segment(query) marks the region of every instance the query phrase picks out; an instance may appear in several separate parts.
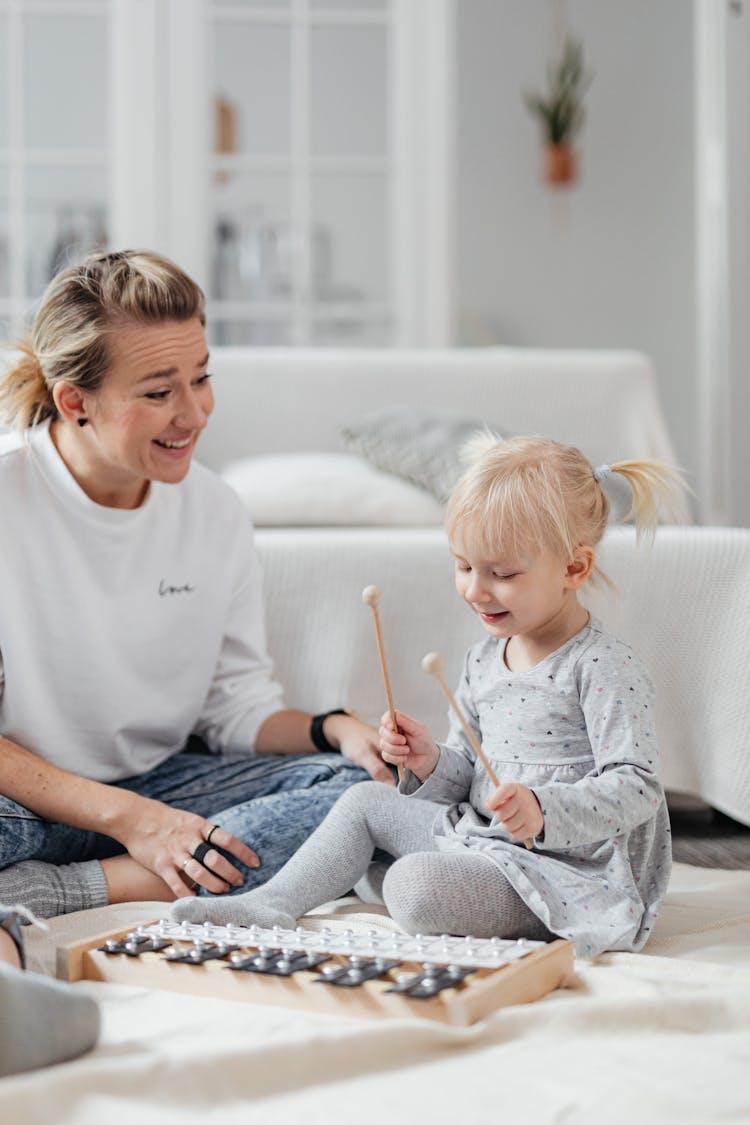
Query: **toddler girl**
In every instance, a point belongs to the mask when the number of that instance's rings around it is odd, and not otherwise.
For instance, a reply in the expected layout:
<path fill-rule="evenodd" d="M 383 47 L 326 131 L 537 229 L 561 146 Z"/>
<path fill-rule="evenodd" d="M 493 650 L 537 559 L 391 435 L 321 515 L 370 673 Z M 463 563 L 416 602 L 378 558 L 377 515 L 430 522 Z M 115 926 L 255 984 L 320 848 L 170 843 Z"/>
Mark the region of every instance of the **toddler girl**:
<path fill-rule="evenodd" d="M 372 888 L 381 869 L 380 895 L 394 920 L 408 932 L 549 939 L 556 934 L 571 940 L 580 956 L 592 957 L 604 950 L 640 950 L 650 933 L 667 886 L 671 863 L 670 829 L 664 794 L 658 777 L 653 684 L 634 652 L 588 613 L 578 594 L 595 573 L 595 549 L 606 527 L 609 507 L 601 482 L 612 471 L 630 482 L 637 533 L 655 530 L 658 504 L 671 505 L 678 473 L 657 461 L 625 461 L 595 469 L 577 449 L 542 438 L 482 439 L 474 443 L 475 460 L 455 488 L 447 506 L 446 527 L 454 559 L 456 590 L 483 624 L 487 636 L 466 653 L 456 700 L 502 783 L 495 788 L 455 717 L 445 744 L 437 744 L 423 723 L 397 711 L 397 731 L 386 713 L 379 731 L 383 759 L 406 770 L 398 791 L 376 782 L 360 782 L 341 796 L 320 827 L 268 884 L 241 896 L 181 900 L 171 908 L 175 918 L 292 927 L 299 916 L 356 886 Z M 367 873 L 376 848 L 394 857 L 382 876 L 382 863 Z"/>

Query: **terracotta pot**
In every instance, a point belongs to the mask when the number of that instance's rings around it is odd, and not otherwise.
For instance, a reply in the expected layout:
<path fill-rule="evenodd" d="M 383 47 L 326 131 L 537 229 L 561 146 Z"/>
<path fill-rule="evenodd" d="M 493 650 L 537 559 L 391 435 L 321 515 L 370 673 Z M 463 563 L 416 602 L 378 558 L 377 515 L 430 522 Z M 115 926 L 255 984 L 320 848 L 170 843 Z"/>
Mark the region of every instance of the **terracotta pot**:
<path fill-rule="evenodd" d="M 572 148 L 566 145 L 548 145 L 544 151 L 543 178 L 550 185 L 558 186 L 573 183 L 577 177 L 577 165 L 576 154 Z"/>

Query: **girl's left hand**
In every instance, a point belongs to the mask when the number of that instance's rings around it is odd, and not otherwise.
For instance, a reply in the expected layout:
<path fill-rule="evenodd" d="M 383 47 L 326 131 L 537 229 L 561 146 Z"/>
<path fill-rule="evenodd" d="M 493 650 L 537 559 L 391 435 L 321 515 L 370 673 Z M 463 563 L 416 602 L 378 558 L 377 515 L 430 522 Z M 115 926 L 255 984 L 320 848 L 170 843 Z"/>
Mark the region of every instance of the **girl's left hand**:
<path fill-rule="evenodd" d="M 536 796 L 531 789 L 516 783 L 506 783 L 496 788 L 486 802 L 486 807 L 497 814 L 498 820 L 515 840 L 525 840 L 539 835 L 544 827 L 544 817 Z"/>

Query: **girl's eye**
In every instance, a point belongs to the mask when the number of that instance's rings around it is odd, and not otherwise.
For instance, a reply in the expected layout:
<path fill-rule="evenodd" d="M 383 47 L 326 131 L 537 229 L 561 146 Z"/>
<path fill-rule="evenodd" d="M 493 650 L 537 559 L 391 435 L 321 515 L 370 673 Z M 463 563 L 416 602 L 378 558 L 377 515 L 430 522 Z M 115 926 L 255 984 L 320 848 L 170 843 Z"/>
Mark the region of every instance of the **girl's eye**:
<path fill-rule="evenodd" d="M 498 573 L 494 573 L 492 576 L 499 580 L 504 581 L 510 580 L 517 577 L 517 573 L 513 573 L 505 574 Z"/>
<path fill-rule="evenodd" d="M 171 392 L 171 387 L 163 390 L 152 392 L 147 392 L 145 395 L 146 398 L 154 401 L 164 401 Z M 196 379 L 194 385 L 201 386 L 206 384 L 211 377 L 211 373 L 207 372 L 205 374 Z"/>

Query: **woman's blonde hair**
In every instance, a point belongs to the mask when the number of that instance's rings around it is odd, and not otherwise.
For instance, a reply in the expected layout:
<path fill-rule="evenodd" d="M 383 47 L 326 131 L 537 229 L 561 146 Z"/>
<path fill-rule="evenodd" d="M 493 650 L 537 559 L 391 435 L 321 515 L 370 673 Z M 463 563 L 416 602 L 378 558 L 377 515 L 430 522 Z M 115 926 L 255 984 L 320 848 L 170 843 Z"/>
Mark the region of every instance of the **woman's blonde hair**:
<path fill-rule="evenodd" d="M 452 492 L 447 505 L 445 525 L 451 541 L 466 526 L 473 542 L 491 558 L 499 558 L 504 553 L 549 551 L 571 560 L 578 546 L 597 546 L 608 523 L 610 505 L 601 481 L 611 472 L 621 474 L 632 487 L 632 506 L 624 519 L 634 519 L 637 536 L 655 532 L 660 509 L 682 519 L 682 497 L 677 485 L 683 480 L 678 470 L 660 461 L 641 459 L 615 462 L 596 470 L 579 449 L 542 437 L 516 437 L 503 441 L 490 434 L 479 434 L 469 442 L 464 454 L 470 465 Z"/>
<path fill-rule="evenodd" d="M 0 419 L 23 430 L 58 415 L 52 392 L 55 383 L 65 380 L 90 393 L 99 389 L 110 366 L 109 335 L 127 325 L 149 325 L 168 320 L 188 320 L 197 318 L 205 325 L 205 299 L 201 288 L 172 261 L 149 251 L 131 250 L 92 254 L 78 264 L 66 268 L 53 278 L 42 298 L 27 339 L 15 345 L 22 357 L 0 378 Z"/>

